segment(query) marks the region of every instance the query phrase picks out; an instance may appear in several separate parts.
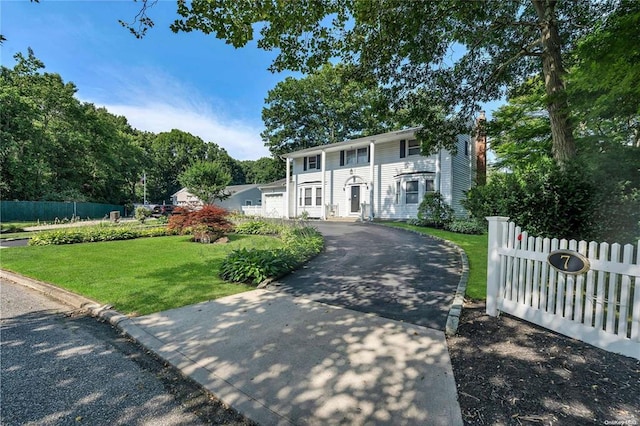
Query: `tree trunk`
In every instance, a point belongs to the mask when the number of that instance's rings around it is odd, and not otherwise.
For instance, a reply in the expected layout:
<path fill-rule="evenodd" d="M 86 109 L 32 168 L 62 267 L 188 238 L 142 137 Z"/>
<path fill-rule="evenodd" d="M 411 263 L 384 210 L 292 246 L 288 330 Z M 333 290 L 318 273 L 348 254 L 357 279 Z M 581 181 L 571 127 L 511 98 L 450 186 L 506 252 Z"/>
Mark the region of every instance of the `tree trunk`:
<path fill-rule="evenodd" d="M 531 0 L 538 16 L 543 50 L 542 58 L 543 64 L 543 73 L 547 98 L 547 109 L 549 113 L 551 126 L 553 155 L 556 162 L 561 166 L 572 160 L 576 155 L 576 147 L 571 122 L 566 90 L 563 79 L 565 72 L 562 62 L 561 45 L 555 13 L 556 0 Z"/>

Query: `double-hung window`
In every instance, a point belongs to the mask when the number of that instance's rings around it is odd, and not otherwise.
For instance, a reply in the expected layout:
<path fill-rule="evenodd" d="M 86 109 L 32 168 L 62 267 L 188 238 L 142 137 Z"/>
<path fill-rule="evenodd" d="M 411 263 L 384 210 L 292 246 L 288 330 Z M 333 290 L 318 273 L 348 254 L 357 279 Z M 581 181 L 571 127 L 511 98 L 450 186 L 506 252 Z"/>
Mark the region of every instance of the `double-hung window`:
<path fill-rule="evenodd" d="M 405 188 L 406 204 L 418 204 L 419 198 L 419 180 L 414 180 L 412 181 L 407 181 Z"/>
<path fill-rule="evenodd" d="M 409 140 L 407 144 L 407 156 L 418 155 L 420 155 L 420 143 L 416 140 Z"/>
<path fill-rule="evenodd" d="M 366 164 L 370 162 L 369 158 L 369 154 L 368 147 L 346 150 L 340 152 L 340 165 L 342 166 L 347 165 Z"/>
<path fill-rule="evenodd" d="M 319 155 L 314 155 L 316 156 L 312 156 L 304 157 L 303 162 L 303 169 L 304 171 L 309 170 L 313 170 L 315 169 L 320 170 L 321 168 L 321 156 Z"/>
<path fill-rule="evenodd" d="M 305 188 L 304 191 L 304 205 L 307 206 L 311 206 L 312 204 L 312 188 Z"/>

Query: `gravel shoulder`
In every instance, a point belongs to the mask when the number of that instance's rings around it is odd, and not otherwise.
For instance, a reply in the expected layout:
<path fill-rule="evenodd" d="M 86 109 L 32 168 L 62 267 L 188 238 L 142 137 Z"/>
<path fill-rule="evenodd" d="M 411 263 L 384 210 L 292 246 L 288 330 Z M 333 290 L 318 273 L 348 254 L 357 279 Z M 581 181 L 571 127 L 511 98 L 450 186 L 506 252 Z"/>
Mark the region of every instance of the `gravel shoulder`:
<path fill-rule="evenodd" d="M 556 425 L 616 424 L 621 425 L 640 425 L 640 361 L 608 352 L 504 314 L 496 318 L 486 316 L 484 302 L 466 302 L 457 334 L 447 340 L 458 391 L 458 395 L 464 422 L 469 425 L 514 425 L 533 424 Z"/>

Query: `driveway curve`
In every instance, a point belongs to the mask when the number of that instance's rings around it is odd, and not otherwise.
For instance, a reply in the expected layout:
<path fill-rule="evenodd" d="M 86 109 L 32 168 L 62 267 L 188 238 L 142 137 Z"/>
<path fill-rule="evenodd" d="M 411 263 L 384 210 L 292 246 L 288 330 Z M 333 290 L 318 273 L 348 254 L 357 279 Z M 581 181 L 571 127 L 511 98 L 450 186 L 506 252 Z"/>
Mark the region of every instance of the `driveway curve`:
<path fill-rule="evenodd" d="M 461 276 L 462 268 L 460 257 L 456 250 L 434 239 L 397 229 L 362 223 L 319 222 L 312 224 L 325 236 L 325 251 L 299 270 L 271 284 L 269 288 L 328 304 L 444 331 L 448 314 Z"/>

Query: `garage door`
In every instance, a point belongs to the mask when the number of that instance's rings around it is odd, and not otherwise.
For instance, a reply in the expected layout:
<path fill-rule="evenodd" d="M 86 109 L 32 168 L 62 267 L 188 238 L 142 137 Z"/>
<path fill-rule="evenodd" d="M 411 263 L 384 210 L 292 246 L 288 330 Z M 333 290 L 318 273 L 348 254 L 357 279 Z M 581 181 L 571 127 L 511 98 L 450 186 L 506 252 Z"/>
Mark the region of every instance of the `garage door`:
<path fill-rule="evenodd" d="M 265 200 L 264 204 L 263 209 L 265 216 L 270 217 L 284 217 L 284 198 L 282 193 L 276 193 L 274 194 L 265 194 Z"/>

